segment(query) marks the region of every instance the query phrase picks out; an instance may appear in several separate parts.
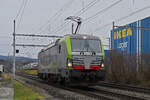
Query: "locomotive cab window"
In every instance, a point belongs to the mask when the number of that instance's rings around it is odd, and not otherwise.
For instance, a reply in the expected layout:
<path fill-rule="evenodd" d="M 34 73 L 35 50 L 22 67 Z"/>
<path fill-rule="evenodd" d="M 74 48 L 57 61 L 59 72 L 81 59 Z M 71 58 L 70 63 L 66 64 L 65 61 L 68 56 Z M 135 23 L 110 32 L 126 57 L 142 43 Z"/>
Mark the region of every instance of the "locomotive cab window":
<path fill-rule="evenodd" d="M 100 42 L 101 44 L 100 40 L 96 40 L 92 39 L 94 40 L 90 39 L 71 39 L 72 49 L 73 52 L 82 52 L 80 51 L 85 52 L 91 52 L 100 53 L 101 51 L 101 46 Z"/>

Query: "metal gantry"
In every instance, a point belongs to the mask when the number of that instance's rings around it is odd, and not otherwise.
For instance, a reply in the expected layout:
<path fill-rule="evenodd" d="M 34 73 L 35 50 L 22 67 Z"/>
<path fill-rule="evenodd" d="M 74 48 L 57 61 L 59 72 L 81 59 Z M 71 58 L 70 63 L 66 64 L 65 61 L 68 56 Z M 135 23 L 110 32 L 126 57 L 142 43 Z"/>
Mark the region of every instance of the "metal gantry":
<path fill-rule="evenodd" d="M 33 47 L 45 47 L 49 45 L 40 45 L 28 44 L 17 44 L 14 46 L 21 46 L 26 47 L 24 46 Z"/>
<path fill-rule="evenodd" d="M 61 38 L 63 36 L 51 35 L 46 35 L 34 34 L 14 34 L 17 36 L 22 36 L 35 37 L 44 37 L 57 38 Z"/>
<path fill-rule="evenodd" d="M 16 52 L 16 46 L 23 46 L 23 47 L 27 46 L 32 47 L 46 47 L 47 45 L 31 44 L 16 44 L 16 36 L 20 36 L 25 37 L 23 36 L 30 37 L 40 37 L 53 38 L 60 38 L 63 36 L 51 35 L 47 35 L 33 34 L 16 34 L 15 27 L 16 29 L 15 25 L 16 23 L 14 19 L 14 26 L 13 39 L 13 78 L 15 79 L 16 65 L 16 54 L 15 56 Z"/>

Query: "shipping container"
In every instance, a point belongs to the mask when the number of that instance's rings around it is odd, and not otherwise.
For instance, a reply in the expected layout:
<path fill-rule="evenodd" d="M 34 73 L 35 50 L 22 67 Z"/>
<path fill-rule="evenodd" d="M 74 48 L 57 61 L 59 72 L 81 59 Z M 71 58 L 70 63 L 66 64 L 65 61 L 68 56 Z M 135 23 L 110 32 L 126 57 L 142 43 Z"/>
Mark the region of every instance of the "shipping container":
<path fill-rule="evenodd" d="M 111 31 L 111 49 L 114 49 L 118 51 L 121 51 L 131 54 L 141 55 L 143 53 L 150 53 L 150 17 L 147 17 L 147 18 L 140 20 L 137 21 L 124 26 L 119 27 L 114 29 L 114 30 Z"/>

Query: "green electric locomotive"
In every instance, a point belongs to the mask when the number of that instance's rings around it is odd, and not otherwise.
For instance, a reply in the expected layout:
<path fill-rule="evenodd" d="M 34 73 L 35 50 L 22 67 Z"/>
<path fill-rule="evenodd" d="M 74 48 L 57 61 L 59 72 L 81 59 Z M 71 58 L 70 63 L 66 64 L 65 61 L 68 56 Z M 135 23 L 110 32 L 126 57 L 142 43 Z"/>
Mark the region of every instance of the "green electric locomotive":
<path fill-rule="evenodd" d="M 90 35 L 81 34 L 77 34 L 73 35 L 74 34 L 64 35 L 61 39 L 59 39 L 54 43 L 50 45 L 45 49 L 43 49 L 39 52 L 38 57 L 38 65 L 39 63 L 38 72 L 38 76 L 43 79 L 49 80 L 62 83 L 78 83 L 82 82 L 91 83 L 95 83 L 99 81 L 103 81 L 105 78 L 104 56 L 104 48 L 102 42 L 98 37 Z"/>

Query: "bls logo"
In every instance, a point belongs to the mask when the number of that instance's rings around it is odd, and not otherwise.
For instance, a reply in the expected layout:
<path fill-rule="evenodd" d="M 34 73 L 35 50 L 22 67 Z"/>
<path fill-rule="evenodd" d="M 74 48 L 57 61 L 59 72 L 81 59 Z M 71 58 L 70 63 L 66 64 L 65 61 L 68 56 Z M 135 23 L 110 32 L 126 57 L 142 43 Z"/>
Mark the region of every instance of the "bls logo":
<path fill-rule="evenodd" d="M 113 33 L 114 40 L 127 37 L 130 36 L 132 36 L 132 29 L 130 28 L 126 28 L 128 29 L 123 29 Z"/>

